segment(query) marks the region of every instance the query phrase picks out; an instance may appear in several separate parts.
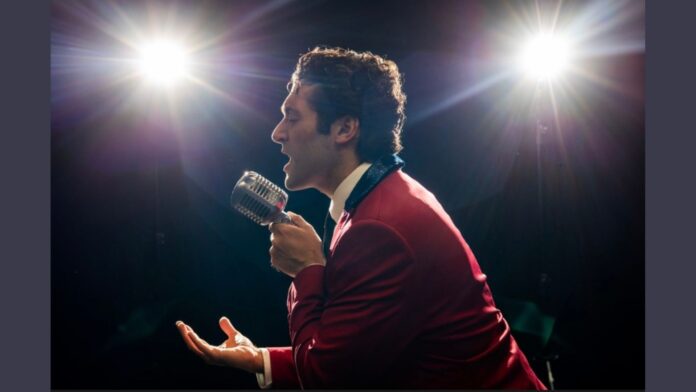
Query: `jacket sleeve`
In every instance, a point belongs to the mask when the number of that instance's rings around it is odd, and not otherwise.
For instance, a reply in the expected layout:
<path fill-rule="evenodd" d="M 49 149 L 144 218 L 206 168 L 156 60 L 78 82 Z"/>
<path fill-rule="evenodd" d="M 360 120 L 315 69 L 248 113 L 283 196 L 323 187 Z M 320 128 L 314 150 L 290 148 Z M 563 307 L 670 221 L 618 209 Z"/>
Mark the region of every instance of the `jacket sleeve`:
<path fill-rule="evenodd" d="M 361 221 L 348 229 L 337 244 L 328 266 L 308 266 L 296 276 L 290 288 L 288 299 L 289 323 L 294 361 L 302 388 L 378 386 L 391 365 L 398 361 L 408 343 L 416 335 L 422 313 L 416 305 L 420 294 L 413 255 L 406 241 L 394 229 L 379 221 Z"/>
<path fill-rule="evenodd" d="M 270 359 L 271 377 L 272 381 L 270 387 L 274 389 L 298 389 L 300 384 L 297 375 L 295 366 L 293 362 L 291 347 L 267 347 Z"/>

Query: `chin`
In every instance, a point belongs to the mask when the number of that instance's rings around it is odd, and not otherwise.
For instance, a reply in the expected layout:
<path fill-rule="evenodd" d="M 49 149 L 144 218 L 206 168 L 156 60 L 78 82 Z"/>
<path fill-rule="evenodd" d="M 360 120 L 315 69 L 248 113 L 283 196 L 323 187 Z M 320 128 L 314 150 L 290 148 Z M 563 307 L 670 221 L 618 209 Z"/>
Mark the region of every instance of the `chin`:
<path fill-rule="evenodd" d="M 284 185 L 287 190 L 289 190 L 293 191 L 298 190 L 298 185 L 294 179 L 292 178 L 290 174 L 286 174 Z"/>
<path fill-rule="evenodd" d="M 292 191 L 293 191 L 297 190 L 293 184 L 286 179 L 284 185 L 285 189 Z"/>
<path fill-rule="evenodd" d="M 307 182 L 296 178 L 286 173 L 284 184 L 286 189 L 292 191 L 297 191 L 307 189 L 311 187 Z"/>

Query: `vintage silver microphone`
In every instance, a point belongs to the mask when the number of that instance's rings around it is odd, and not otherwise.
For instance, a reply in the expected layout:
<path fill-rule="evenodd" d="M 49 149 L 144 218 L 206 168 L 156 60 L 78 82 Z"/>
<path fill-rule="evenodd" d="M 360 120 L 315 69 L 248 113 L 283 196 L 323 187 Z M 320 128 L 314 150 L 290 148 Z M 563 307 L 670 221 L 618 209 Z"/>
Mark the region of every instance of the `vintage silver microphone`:
<path fill-rule="evenodd" d="M 291 219 L 284 211 L 288 198 L 287 193 L 281 188 L 259 174 L 253 171 L 245 171 L 241 178 L 237 182 L 231 194 L 230 199 L 231 207 L 255 222 L 263 226 L 273 223 L 292 223 Z"/>

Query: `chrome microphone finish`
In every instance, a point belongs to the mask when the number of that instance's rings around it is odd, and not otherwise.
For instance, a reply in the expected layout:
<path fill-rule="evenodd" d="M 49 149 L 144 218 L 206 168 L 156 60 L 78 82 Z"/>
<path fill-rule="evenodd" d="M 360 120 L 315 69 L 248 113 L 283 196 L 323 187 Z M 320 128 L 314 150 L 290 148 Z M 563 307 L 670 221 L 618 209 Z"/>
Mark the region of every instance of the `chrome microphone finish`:
<path fill-rule="evenodd" d="M 288 201 L 288 195 L 284 190 L 256 172 L 252 171 L 245 171 L 241 178 L 237 182 L 230 196 L 230 203 L 232 208 L 244 215 L 253 221 L 263 226 L 273 223 L 292 223 L 291 218 L 283 211 Z"/>

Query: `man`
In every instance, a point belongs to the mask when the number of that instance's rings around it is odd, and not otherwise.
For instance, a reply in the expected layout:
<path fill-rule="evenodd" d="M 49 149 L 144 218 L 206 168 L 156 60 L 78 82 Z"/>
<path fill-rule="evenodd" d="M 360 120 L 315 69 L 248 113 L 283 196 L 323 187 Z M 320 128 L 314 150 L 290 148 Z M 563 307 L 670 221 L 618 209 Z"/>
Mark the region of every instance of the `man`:
<path fill-rule="evenodd" d="M 316 48 L 301 57 L 288 86 L 289 94 L 281 108 L 283 118 L 271 135 L 290 159 L 283 169 L 286 174 L 285 185 L 290 190 L 314 188 L 331 198 L 329 228 L 324 243 L 303 217 L 289 212 L 294 224 L 271 224 L 271 265 L 293 278 L 287 300 L 291 347 L 258 349 L 223 317 L 219 324 L 229 339 L 219 346 L 210 346 L 183 322 L 176 323 L 188 347 L 211 364 L 236 367 L 256 373 L 261 386 L 314 388 L 325 387 L 482 388 L 545 389 L 511 335 L 508 324 L 496 308 L 485 277 L 468 245 L 434 196 L 400 169 L 404 162 L 396 154 L 401 150 L 400 135 L 405 116 L 401 77 L 395 63 L 375 55 L 336 48 Z M 337 223 L 332 232 L 330 219 Z"/>

